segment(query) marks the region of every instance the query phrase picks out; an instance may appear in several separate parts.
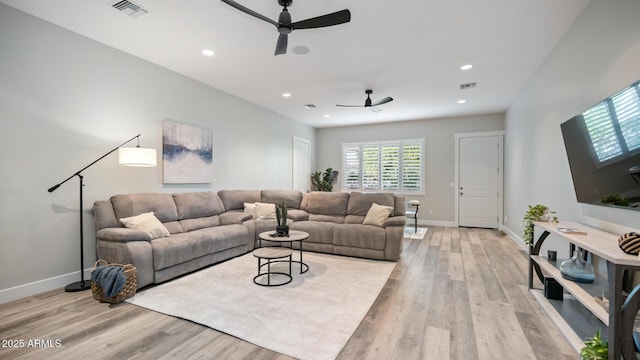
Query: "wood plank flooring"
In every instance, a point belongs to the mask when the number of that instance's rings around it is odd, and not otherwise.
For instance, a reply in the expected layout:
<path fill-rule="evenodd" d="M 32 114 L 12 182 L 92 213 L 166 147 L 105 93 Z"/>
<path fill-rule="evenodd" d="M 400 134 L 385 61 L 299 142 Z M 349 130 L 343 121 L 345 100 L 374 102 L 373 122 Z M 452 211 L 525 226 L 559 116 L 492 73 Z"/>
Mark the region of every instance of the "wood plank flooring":
<path fill-rule="evenodd" d="M 448 359 L 481 360 L 524 359 L 565 360 L 578 358 L 544 313 L 527 289 L 527 256 L 511 239 L 499 235 L 497 231 L 484 229 L 430 227 L 424 240 L 405 240 L 405 249 L 390 278 L 370 310 L 337 359 Z M 62 289 L 0 305 L 0 359 L 284 359 L 288 357 L 197 324 L 168 316 L 125 303 L 114 305 L 102 304 L 92 299 L 92 292 L 66 293 Z M 9 340 L 24 341 L 23 345 L 11 344 Z"/>

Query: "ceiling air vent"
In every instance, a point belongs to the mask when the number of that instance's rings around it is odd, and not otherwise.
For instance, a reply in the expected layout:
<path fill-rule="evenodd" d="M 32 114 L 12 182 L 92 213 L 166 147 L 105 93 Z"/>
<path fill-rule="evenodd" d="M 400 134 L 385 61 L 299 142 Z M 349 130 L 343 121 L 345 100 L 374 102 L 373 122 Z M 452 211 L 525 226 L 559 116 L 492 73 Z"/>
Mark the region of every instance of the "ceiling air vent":
<path fill-rule="evenodd" d="M 111 5 L 115 9 L 131 17 L 136 18 L 143 15 L 148 13 L 149 11 L 141 6 L 133 2 L 126 0 L 122 0 L 124 1 L 119 1 Z"/>
<path fill-rule="evenodd" d="M 460 84 L 460 88 L 461 90 L 474 88 L 478 85 L 477 84 L 476 82 L 472 82 L 470 83 Z"/>

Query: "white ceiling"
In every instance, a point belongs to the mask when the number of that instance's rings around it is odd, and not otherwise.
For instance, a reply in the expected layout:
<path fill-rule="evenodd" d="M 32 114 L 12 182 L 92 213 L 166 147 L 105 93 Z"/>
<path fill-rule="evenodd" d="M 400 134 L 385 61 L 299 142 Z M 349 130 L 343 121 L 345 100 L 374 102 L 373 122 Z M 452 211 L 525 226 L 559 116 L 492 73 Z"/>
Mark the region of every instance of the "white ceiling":
<path fill-rule="evenodd" d="M 589 0 L 412 0 L 399 1 L 379 0 L 295 0 L 289 9 L 294 22 L 348 8 L 352 13 L 351 23 L 320 29 L 297 30 L 290 34 L 287 55 L 273 56 L 278 33 L 274 26 L 238 11 L 218 0 L 132 0 L 150 12 L 134 19 L 110 7 L 118 0 L 0 0 L 6 4 L 103 43 L 194 79 L 316 128 L 499 112 L 505 110 L 585 7 Z M 241 4 L 277 21 L 281 9 L 276 0 L 236 0 Z M 374 101 L 390 96 L 396 100 L 380 107 L 383 111 L 375 113 L 363 108 L 338 108 L 334 104 L 364 104 L 364 90 L 372 88 Z M 294 54 L 292 48 L 305 45 L 311 51 L 305 55 Z M 477 88 L 459 90 L 460 83 L 477 82 Z M 205 57 L 200 52 L 205 48 L 215 50 L 214 57 Z M 460 71 L 460 65 L 473 64 L 472 70 Z M 318 108 L 308 110 L 302 105 L 313 103 Z M 282 98 L 282 92 L 291 92 L 291 98 Z M 458 99 L 467 99 L 465 104 L 457 104 Z"/>

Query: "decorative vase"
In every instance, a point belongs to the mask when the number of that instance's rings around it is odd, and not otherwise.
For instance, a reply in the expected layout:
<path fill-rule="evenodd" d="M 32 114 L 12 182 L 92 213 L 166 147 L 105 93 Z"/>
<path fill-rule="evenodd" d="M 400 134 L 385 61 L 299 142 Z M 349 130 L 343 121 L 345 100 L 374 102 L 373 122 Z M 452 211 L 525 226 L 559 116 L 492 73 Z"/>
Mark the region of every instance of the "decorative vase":
<path fill-rule="evenodd" d="M 588 255 L 585 257 L 582 249 L 578 248 L 571 259 L 564 260 L 559 267 L 563 278 L 576 282 L 587 283 L 592 283 L 595 279 L 595 275 L 594 270 Z"/>
<path fill-rule="evenodd" d="M 277 226 L 276 228 L 276 232 L 278 237 L 287 237 L 289 234 L 289 226 Z"/>
<path fill-rule="evenodd" d="M 551 220 L 551 216 L 547 209 L 542 215 L 539 216 L 539 221 L 544 222 L 549 222 Z"/>

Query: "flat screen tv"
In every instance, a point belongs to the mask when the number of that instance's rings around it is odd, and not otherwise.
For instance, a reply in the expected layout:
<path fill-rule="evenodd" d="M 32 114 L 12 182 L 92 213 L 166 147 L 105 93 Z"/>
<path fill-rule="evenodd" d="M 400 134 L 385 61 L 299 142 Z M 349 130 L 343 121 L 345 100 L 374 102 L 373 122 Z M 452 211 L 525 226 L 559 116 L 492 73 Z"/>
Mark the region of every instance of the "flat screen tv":
<path fill-rule="evenodd" d="M 636 82 L 562 123 L 561 128 L 574 186 L 578 202 L 583 203 L 629 209 L 640 210 L 640 80 Z"/>

